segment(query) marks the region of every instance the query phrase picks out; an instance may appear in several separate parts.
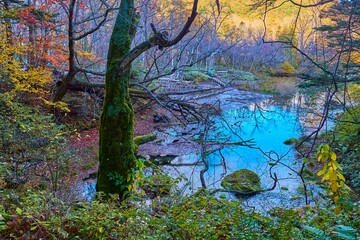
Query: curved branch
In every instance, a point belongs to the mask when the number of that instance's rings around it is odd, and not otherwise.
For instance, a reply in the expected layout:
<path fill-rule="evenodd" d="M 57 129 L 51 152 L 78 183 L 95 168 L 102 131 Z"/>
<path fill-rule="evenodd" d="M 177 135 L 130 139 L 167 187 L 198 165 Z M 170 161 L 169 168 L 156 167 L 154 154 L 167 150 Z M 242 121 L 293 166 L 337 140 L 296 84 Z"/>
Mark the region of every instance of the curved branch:
<path fill-rule="evenodd" d="M 144 52 L 155 46 L 164 47 L 169 47 L 174 45 L 178 43 L 190 30 L 190 28 L 195 19 L 197 15 L 198 0 L 194 0 L 194 3 L 192 8 L 192 12 L 190 16 L 182 29 L 174 39 L 170 40 L 167 39 L 167 35 L 162 33 L 163 32 L 158 32 L 153 24 L 150 24 L 155 34 L 147 40 L 141 43 L 135 47 L 125 56 L 119 60 L 119 70 L 117 74 L 121 74 L 123 70 L 127 68 L 134 60 Z"/>
<path fill-rule="evenodd" d="M 106 21 L 109 13 L 112 11 L 117 10 L 117 8 L 110 8 L 112 9 L 107 9 L 104 15 L 104 18 L 102 20 L 97 26 L 90 30 L 86 32 L 79 36 L 75 37 L 74 37 L 71 39 L 76 41 L 81 39 L 93 33 L 99 29 Z"/>

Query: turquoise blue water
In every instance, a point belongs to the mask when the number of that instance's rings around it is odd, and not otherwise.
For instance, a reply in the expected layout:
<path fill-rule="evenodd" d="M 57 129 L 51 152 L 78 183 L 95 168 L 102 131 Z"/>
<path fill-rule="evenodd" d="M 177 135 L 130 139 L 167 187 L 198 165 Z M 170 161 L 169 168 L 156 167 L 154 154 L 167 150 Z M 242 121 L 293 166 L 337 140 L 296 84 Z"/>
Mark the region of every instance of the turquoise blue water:
<path fill-rule="evenodd" d="M 295 156 L 295 152 L 291 146 L 287 146 L 283 142 L 290 138 L 298 138 L 302 132 L 301 126 L 295 110 L 278 106 L 271 105 L 260 108 L 255 105 L 249 107 L 231 110 L 224 112 L 221 117 L 213 117 L 214 124 L 211 128 L 210 135 L 207 140 L 211 140 L 223 142 L 238 142 L 250 140 L 249 146 L 227 146 L 221 149 L 221 153 L 217 151 L 207 157 L 210 167 L 206 175 L 207 182 L 211 185 L 213 183 L 219 182 L 222 176 L 237 170 L 245 168 L 253 171 L 261 176 L 264 188 L 272 184 L 269 174 L 270 163 L 280 159 L 281 164 L 277 164 L 273 169 L 279 178 L 290 180 L 287 187 L 291 189 L 291 179 L 295 178 L 295 174 L 284 165 L 290 166 L 296 170 L 298 161 Z"/>

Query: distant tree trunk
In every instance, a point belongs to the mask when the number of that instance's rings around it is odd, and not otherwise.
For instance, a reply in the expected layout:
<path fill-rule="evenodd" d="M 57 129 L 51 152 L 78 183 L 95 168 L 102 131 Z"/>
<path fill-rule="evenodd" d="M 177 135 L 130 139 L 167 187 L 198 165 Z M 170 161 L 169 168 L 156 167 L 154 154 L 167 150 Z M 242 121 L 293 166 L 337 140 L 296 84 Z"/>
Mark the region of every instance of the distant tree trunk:
<path fill-rule="evenodd" d="M 209 58 L 208 64 L 207 67 L 207 71 L 209 75 L 210 73 L 211 77 L 214 73 L 214 70 L 215 56 L 217 54 L 213 53 L 212 53 Z"/>
<path fill-rule="evenodd" d="M 74 15 L 76 0 L 70 0 L 69 6 L 68 9 L 68 36 L 69 64 L 69 68 L 68 72 L 62 81 L 60 86 L 56 89 L 53 99 L 53 102 L 56 102 L 61 101 L 67 92 L 73 79 L 78 72 L 76 65 L 75 58 L 75 42 L 74 38 L 75 36 L 74 32 L 75 32 L 73 21 L 74 21 Z"/>

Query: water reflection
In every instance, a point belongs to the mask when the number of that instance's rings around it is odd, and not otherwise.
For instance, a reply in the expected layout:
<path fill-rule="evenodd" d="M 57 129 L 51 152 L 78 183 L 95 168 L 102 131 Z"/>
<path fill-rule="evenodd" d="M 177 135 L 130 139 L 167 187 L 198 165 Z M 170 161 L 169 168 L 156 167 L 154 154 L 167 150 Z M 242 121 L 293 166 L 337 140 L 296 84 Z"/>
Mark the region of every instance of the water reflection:
<path fill-rule="evenodd" d="M 285 145 L 284 141 L 291 138 L 299 138 L 307 129 L 306 121 L 309 117 L 307 110 L 312 109 L 311 114 L 316 114 L 322 110 L 321 104 L 314 108 L 314 103 L 319 104 L 321 98 L 308 96 L 303 94 L 297 94 L 290 98 L 276 97 L 261 99 L 240 105 L 239 103 L 229 104 L 229 99 L 220 99 L 227 104 L 222 109 L 222 115 L 209 117 L 210 130 L 204 139 L 206 151 L 210 149 L 212 153 L 206 156 L 206 160 L 209 165 L 209 170 L 203 175 L 208 189 L 221 189 L 221 180 L 225 175 L 244 168 L 254 171 L 260 176 L 264 190 L 274 185 L 269 170 L 274 162 L 278 162 L 271 170 L 277 174 L 279 180 L 276 189 L 270 192 L 262 193 L 248 199 L 246 205 L 261 207 L 265 210 L 270 206 L 296 206 L 304 203 L 303 197 L 298 190 L 302 186 L 300 180 L 295 171 L 299 170 L 301 160 L 295 158 L 295 150 L 290 146 Z M 199 173 L 204 166 L 196 166 L 192 167 L 177 167 L 175 171 L 170 167 L 164 168 L 173 176 L 177 173 L 187 177 L 190 181 L 188 192 L 196 191 L 201 185 Z M 181 161 L 197 162 L 202 156 L 193 154 L 187 156 L 183 156 Z M 251 140 L 243 146 L 236 144 L 232 145 L 228 143 L 236 143 Z M 214 142 L 218 143 L 216 151 L 214 151 Z M 269 202 L 268 206 L 264 207 L 263 202 Z"/>
<path fill-rule="evenodd" d="M 251 104 L 245 108 L 225 111 L 221 117 L 215 117 L 215 128 L 217 130 L 209 135 L 208 140 L 225 139 L 229 142 L 237 142 L 252 139 L 251 147 L 245 146 L 227 146 L 207 157 L 208 163 L 212 166 L 207 173 L 209 185 L 215 185 L 210 181 L 214 181 L 214 176 L 218 176 L 219 180 L 215 178 L 215 182 L 219 182 L 220 178 L 225 174 L 244 168 L 254 171 L 260 175 L 265 188 L 272 184 L 269 177 L 269 162 L 277 161 L 280 157 L 282 163 L 296 168 L 297 162 L 294 150 L 282 142 L 290 138 L 298 138 L 302 133 L 302 129 L 295 111 L 263 102 L 259 104 Z M 295 174 L 283 165 L 278 164 L 274 169 L 280 179 L 292 178 Z M 297 186 L 291 180 L 287 184 L 289 189 L 295 191 Z M 227 162 L 225 167 L 221 162 L 223 156 Z"/>

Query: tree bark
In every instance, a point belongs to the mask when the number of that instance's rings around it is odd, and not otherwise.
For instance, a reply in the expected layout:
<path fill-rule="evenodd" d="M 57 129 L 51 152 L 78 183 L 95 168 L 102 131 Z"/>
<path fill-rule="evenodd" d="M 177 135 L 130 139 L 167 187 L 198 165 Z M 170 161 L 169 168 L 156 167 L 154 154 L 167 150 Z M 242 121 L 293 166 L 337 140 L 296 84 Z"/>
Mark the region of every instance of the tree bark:
<path fill-rule="evenodd" d="M 122 0 L 110 41 L 107 66 L 105 89 L 105 97 L 100 125 L 99 168 L 98 173 L 96 190 L 109 194 L 119 194 L 120 199 L 122 199 L 127 190 L 128 183 L 127 176 L 134 169 L 135 160 L 133 134 L 134 125 L 133 118 L 134 115 L 128 90 L 130 74 L 130 64 L 119 72 L 119 60 L 129 53 L 132 40 L 134 36 L 133 31 L 134 0 Z"/>

